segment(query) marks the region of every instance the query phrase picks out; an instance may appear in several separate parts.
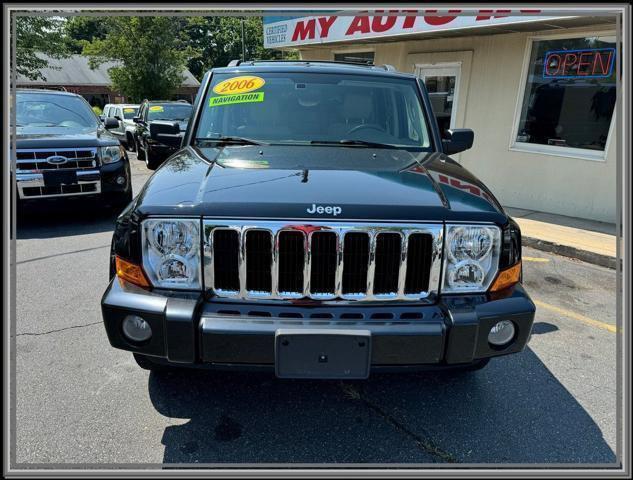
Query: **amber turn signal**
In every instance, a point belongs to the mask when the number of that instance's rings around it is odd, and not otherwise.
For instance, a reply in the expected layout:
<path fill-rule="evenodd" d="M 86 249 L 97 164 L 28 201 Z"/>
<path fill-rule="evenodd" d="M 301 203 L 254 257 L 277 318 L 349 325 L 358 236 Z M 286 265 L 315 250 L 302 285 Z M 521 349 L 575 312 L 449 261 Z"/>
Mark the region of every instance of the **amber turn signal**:
<path fill-rule="evenodd" d="M 511 267 L 507 269 L 500 272 L 490 288 L 490 292 L 496 292 L 507 288 L 519 282 L 521 273 L 521 262 L 519 261 L 518 263 Z"/>
<path fill-rule="evenodd" d="M 117 256 L 115 257 L 116 267 L 116 273 L 118 277 L 129 282 L 142 287 L 149 287 L 150 285 L 141 267 L 133 263 L 127 261 Z"/>

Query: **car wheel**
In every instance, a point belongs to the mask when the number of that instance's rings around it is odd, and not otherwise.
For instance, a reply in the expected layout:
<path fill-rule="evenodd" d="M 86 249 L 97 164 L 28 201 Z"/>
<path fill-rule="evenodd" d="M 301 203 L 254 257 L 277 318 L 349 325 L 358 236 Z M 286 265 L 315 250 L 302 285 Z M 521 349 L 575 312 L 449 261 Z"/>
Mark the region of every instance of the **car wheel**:
<path fill-rule="evenodd" d="M 135 143 L 136 147 L 135 149 L 137 154 L 137 159 L 143 161 L 145 160 L 145 153 L 141 146 L 139 141 L 137 139 Z"/>
<path fill-rule="evenodd" d="M 131 133 L 127 132 L 126 135 L 126 144 L 128 151 L 132 152 L 136 151 L 136 143 Z"/>
<path fill-rule="evenodd" d="M 172 370 L 170 366 L 157 363 L 151 360 L 149 356 L 134 353 L 133 355 L 136 362 L 139 367 L 145 370 L 156 372 L 168 372 Z"/>
<path fill-rule="evenodd" d="M 145 153 L 145 161 L 148 169 L 152 170 L 156 170 L 160 164 L 160 160 L 155 152 L 148 146 L 148 148 L 146 152 Z"/>

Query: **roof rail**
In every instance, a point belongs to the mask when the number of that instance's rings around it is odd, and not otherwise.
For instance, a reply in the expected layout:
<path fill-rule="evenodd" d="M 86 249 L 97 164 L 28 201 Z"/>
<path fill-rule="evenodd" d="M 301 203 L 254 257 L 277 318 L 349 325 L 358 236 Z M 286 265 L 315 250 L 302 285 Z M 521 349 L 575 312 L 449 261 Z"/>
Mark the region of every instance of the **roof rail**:
<path fill-rule="evenodd" d="M 311 64 L 321 64 L 344 65 L 351 65 L 363 67 L 367 67 L 380 68 L 386 71 L 396 71 L 396 68 L 392 65 L 388 64 L 380 65 L 376 65 L 369 60 L 366 62 L 342 61 L 322 60 L 302 60 L 298 59 L 294 60 L 248 60 L 244 61 L 237 59 L 229 61 L 228 67 L 233 67 L 241 65 L 254 65 L 260 63 L 295 63 L 308 65 Z"/>
<path fill-rule="evenodd" d="M 288 63 L 311 64 L 331 64 L 336 65 L 338 64 L 382 68 L 387 71 L 395 71 L 396 69 L 391 65 L 376 65 L 369 60 L 366 62 L 322 60 L 308 60 L 296 59 L 294 60 L 248 60 L 244 61 L 238 60 L 233 60 L 229 62 L 228 66 L 237 66 L 246 64 L 251 65 L 259 63 Z"/>

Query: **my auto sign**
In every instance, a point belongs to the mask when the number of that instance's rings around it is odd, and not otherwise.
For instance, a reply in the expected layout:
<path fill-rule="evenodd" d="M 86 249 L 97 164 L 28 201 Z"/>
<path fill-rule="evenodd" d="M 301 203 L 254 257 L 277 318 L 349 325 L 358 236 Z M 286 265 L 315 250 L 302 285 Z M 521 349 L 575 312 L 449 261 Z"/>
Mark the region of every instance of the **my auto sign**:
<path fill-rule="evenodd" d="M 516 10 L 505 9 L 473 11 L 474 15 L 457 15 L 466 12 L 456 9 L 442 11 L 426 9 L 427 10 L 378 10 L 368 13 L 355 15 L 337 14 L 281 19 L 277 17 L 264 19 L 264 47 L 268 48 L 336 42 L 367 38 L 403 35 L 419 33 L 480 27 L 494 25 L 530 22 L 554 18 L 550 16 L 540 16 L 541 10 L 526 9 Z"/>

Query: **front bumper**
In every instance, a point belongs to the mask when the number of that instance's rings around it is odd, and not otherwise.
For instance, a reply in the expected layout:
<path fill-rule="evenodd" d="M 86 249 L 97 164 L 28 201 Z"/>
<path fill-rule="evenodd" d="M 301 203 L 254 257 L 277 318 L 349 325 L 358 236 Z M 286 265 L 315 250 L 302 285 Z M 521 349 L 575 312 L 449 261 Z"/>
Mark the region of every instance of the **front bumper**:
<path fill-rule="evenodd" d="M 504 294 L 503 298 L 491 299 L 485 295 L 447 296 L 432 304 L 339 306 L 276 304 L 259 302 L 247 304 L 238 302 L 224 303 L 205 301 L 201 293 L 148 291 L 116 278 L 108 286 L 102 300 L 102 313 L 107 334 L 112 347 L 155 357 L 160 361 L 189 366 L 275 368 L 275 333 L 280 329 L 320 329 L 335 332 L 340 329 L 370 331 L 372 340 L 371 370 L 467 364 L 480 359 L 518 352 L 525 348 L 530 335 L 536 308 L 520 284 Z M 153 334 L 147 342 L 138 344 L 128 341 L 122 332 L 122 320 L 129 314 L 139 315 L 150 324 Z M 492 347 L 487 340 L 490 328 L 501 320 L 512 320 L 516 329 L 515 339 L 503 348 Z"/>

